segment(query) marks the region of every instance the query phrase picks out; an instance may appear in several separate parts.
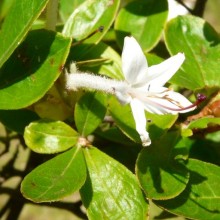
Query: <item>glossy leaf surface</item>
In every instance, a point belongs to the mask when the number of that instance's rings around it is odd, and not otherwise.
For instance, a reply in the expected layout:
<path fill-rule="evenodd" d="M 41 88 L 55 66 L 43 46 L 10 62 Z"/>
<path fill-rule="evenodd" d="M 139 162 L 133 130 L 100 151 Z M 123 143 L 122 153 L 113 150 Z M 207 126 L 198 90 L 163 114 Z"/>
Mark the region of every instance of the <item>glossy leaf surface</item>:
<path fill-rule="evenodd" d="M 181 71 L 174 75 L 171 82 L 192 90 L 203 89 L 206 87 L 219 87 L 220 83 L 219 73 L 220 69 L 218 62 L 215 61 L 218 59 L 220 51 L 220 38 L 217 32 L 204 20 L 200 18 L 191 16 L 179 16 L 168 23 L 165 30 L 165 41 L 169 52 L 173 55 L 179 52 L 183 52 L 186 56 L 186 60 L 182 66 Z"/>
<path fill-rule="evenodd" d="M 59 152 L 64 151 L 76 144 L 79 136 L 77 132 L 75 131 L 69 126 L 63 122 L 59 121 L 55 121 L 42 119 L 42 120 L 37 121 L 32 123 L 28 126 L 27 126 L 25 130 L 24 137 L 26 143 L 29 148 L 38 153 L 41 153 L 50 154 Z"/>
<path fill-rule="evenodd" d="M 99 0 L 101 1 L 93 0 L 89 0 L 91 1 L 86 1 L 77 8 L 71 15 L 65 24 L 62 32 L 65 36 L 72 37 L 77 40 L 81 40 L 83 39 L 99 28 L 101 26 L 105 27 L 102 33 L 102 34 L 92 36 L 89 40 L 86 41 L 89 43 L 97 43 L 103 36 L 107 31 L 111 25 L 113 21 L 119 6 L 119 0 L 110 1 L 108 0 Z"/>
<path fill-rule="evenodd" d="M 220 179 L 219 175 L 220 171 L 220 168 L 212 164 L 207 163 L 194 159 L 190 159 L 187 166 L 190 172 L 190 179 L 186 189 L 177 197 L 173 199 L 164 201 L 158 201 L 155 203 L 173 213 L 184 216 L 188 218 L 206 220 L 208 219 L 213 220 L 218 220 L 220 217 L 220 190 L 219 185 Z"/>
<path fill-rule="evenodd" d="M 137 161 L 136 172 L 140 183 L 148 198 L 159 200 L 169 199 L 177 196 L 184 190 L 189 179 L 189 174 L 186 169 L 184 165 L 179 161 L 175 159 L 179 153 L 174 147 L 178 142 L 178 134 L 169 132 L 159 140 L 153 142 L 148 148 L 144 148 L 140 153 Z"/>
<path fill-rule="evenodd" d="M 24 38 L 31 26 L 34 21 L 39 15 L 42 11 L 48 1 L 49 0 L 40 0 L 42 1 L 36 0 L 25 0 L 19 1 L 21 0 L 15 0 L 13 3 L 11 8 L 5 19 L 4 23 L 1 29 L 0 36 L 0 67 L 2 66 L 4 62 L 8 59 L 15 49 L 21 42 Z"/>
<path fill-rule="evenodd" d="M 123 46 L 124 37 L 130 35 L 134 36 L 141 46 L 144 51 L 148 51 L 154 47 L 160 39 L 162 32 L 164 26 L 167 18 L 168 12 L 168 4 L 166 0 L 159 0 L 155 1 L 151 0 L 147 0 L 143 1 L 133 1 L 120 10 L 119 14 L 115 23 L 115 27 L 117 40 L 120 46 Z"/>
<path fill-rule="evenodd" d="M 82 96 L 78 102 L 76 104 L 75 108 L 74 115 L 76 126 L 79 132 L 82 136 L 86 136 L 93 132 L 98 126 L 102 121 L 105 115 L 106 111 L 107 102 L 106 95 L 101 93 L 86 93 L 86 94 Z"/>
<path fill-rule="evenodd" d="M 60 200 L 66 196 L 71 194 L 75 192 L 81 188 L 85 181 L 86 177 L 86 167 L 84 157 L 81 148 L 74 147 L 74 148 L 66 152 L 59 155 L 35 168 L 34 170 L 25 177 L 21 185 L 21 191 L 24 196 L 29 199 L 35 202 L 48 202 Z"/>
<path fill-rule="evenodd" d="M 60 8 L 59 12 L 61 17 L 63 21 L 66 21 L 73 12 L 78 6 L 84 2 L 84 0 L 60 0 L 59 6 L 60 4 Z"/>
<path fill-rule="evenodd" d="M 25 41 L 16 50 L 7 62 L 3 66 L 0 70 L 0 109 L 17 109 L 26 107 L 40 99 L 48 90 L 59 76 L 64 64 L 69 51 L 71 40 L 64 37 L 58 34 L 44 30 L 37 30 L 29 33 Z"/>
<path fill-rule="evenodd" d="M 110 157 L 95 148 L 91 147 L 92 148 L 85 148 L 84 153 L 88 169 L 88 176 L 85 184 L 80 191 L 83 203 L 87 209 L 87 213 L 90 219 L 124 219 L 128 220 L 139 219 L 145 219 L 147 210 L 147 204 L 141 191 L 134 175 L 127 169 L 122 165 Z"/>

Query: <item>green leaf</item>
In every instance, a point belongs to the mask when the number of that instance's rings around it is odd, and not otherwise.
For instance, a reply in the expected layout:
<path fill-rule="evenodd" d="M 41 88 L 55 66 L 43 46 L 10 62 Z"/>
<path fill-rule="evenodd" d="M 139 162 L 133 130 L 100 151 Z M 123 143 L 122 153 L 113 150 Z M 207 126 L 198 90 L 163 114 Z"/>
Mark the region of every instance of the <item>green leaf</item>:
<path fill-rule="evenodd" d="M 7 62 L 3 66 L 0 70 L 0 109 L 17 109 L 26 107 L 40 99 L 48 90 L 59 76 L 64 64 L 69 51 L 71 40 L 63 37 L 59 34 L 43 30 L 31 31 L 25 41 L 16 50 Z"/>
<path fill-rule="evenodd" d="M 64 92 L 63 88 L 64 84 L 61 83 L 63 78 L 61 80 L 57 80 L 57 81 L 47 92 L 44 97 L 35 103 L 31 106 L 34 111 L 41 117 L 39 118 L 45 118 L 55 120 L 63 121 L 70 117 L 72 117 L 73 113 L 73 108 L 67 104 L 64 100 L 63 92 Z"/>
<path fill-rule="evenodd" d="M 160 57 L 155 54 L 149 53 L 147 53 L 145 54 L 149 68 L 150 66 L 159 64 L 164 61 L 164 59 Z"/>
<path fill-rule="evenodd" d="M 10 9 L 13 4 L 13 2 L 16 0 L 1 0 L 0 5 L 0 22 L 1 24 L 3 20 L 6 16 L 10 10 Z"/>
<path fill-rule="evenodd" d="M 89 219 L 124 219 L 128 220 L 139 219 L 146 219 L 147 204 L 142 193 L 140 189 L 137 181 L 134 175 L 127 169 L 122 165 L 102 152 L 95 148 L 92 147 L 83 149 L 86 160 L 88 171 L 88 176 L 85 185 L 81 188 L 80 192 L 82 199 L 83 203 L 87 209 L 87 212 Z"/>
<path fill-rule="evenodd" d="M 206 117 L 202 117 L 204 118 L 200 118 L 192 121 L 187 125 L 182 125 L 182 130 L 183 136 L 189 136 L 193 135 L 193 130 L 203 129 L 210 128 L 217 126 L 219 126 L 220 124 L 220 118 L 214 118 Z"/>
<path fill-rule="evenodd" d="M 117 11 L 119 6 L 120 1 L 118 0 L 111 1 L 107 0 L 89 0 L 91 1 L 86 1 L 82 4 L 74 11 L 65 24 L 62 32 L 65 36 L 72 37 L 77 40 L 81 40 L 83 39 L 92 33 L 92 32 L 97 30 L 100 26 L 104 26 L 104 30 L 101 34 L 97 34 L 93 36 L 88 39 L 87 43 L 97 43 L 104 35 L 108 30 L 114 20 Z"/>
<path fill-rule="evenodd" d="M 25 133 L 24 132 L 25 127 L 33 121 L 35 121 L 39 119 L 39 116 L 35 113 L 32 111 L 25 109 L 21 109 L 23 110 L 0 110 L 0 121 L 9 129 L 13 131 L 15 131 L 21 134 Z"/>
<path fill-rule="evenodd" d="M 83 44 L 78 46 L 72 50 L 71 53 L 70 57 L 71 61 L 74 60 L 76 61 L 81 71 L 89 71 L 110 77 L 111 78 L 119 79 L 120 80 L 124 78 L 122 73 L 121 64 L 121 59 L 117 52 L 109 46 L 105 44 L 102 41 L 98 44 L 88 48 L 88 45 Z M 79 52 L 75 53 L 75 49 Z"/>
<path fill-rule="evenodd" d="M 87 136 L 93 132 L 99 125 L 102 121 L 104 117 L 106 112 L 107 102 L 107 98 L 105 94 L 101 93 L 93 92 L 95 93 L 87 93 L 80 98 L 80 99 L 76 104 L 75 108 L 74 115 L 76 126 L 79 132 L 82 136 Z"/>
<path fill-rule="evenodd" d="M 141 46 L 144 51 L 148 51 L 152 49 L 156 45 L 160 39 L 168 14 L 168 5 L 167 1 L 163 0 L 158 0 L 156 1 L 152 0 L 138 1 L 134 1 L 130 3 L 120 10 L 119 15 L 118 15 L 115 23 L 116 37 L 118 42 L 121 47 L 123 46 L 124 37 L 130 35 L 134 36 Z"/>
<path fill-rule="evenodd" d="M 72 13 L 78 6 L 84 2 L 84 0 L 60 0 L 59 3 L 60 9 L 59 7 L 59 12 L 60 16 L 65 23 L 66 21 Z"/>
<path fill-rule="evenodd" d="M 161 136 L 170 128 L 171 128 L 176 121 L 178 117 L 178 115 L 166 114 L 168 115 L 162 115 L 152 114 L 147 112 L 146 114 L 146 118 L 151 121 L 148 124 L 148 130 L 150 134 L 151 140 L 156 140 Z"/>
<path fill-rule="evenodd" d="M 189 179 L 189 174 L 186 168 L 181 162 L 182 158 L 177 159 L 179 154 L 183 153 L 179 150 L 175 150 L 174 146 L 178 144 L 179 136 L 176 132 L 170 132 L 158 140 L 153 142 L 149 148 L 145 148 L 141 151 L 137 160 L 136 172 L 140 183 L 148 198 L 158 200 L 162 200 L 172 198 L 180 194 L 184 190 Z"/>
<path fill-rule="evenodd" d="M 131 140 L 121 132 L 122 131 L 117 128 L 119 127 L 110 126 L 112 127 L 107 128 L 106 130 L 105 126 L 103 130 L 100 128 L 96 129 L 95 134 L 109 141 L 116 143 L 116 144 L 125 145 L 126 147 L 130 145 L 134 146 L 134 143 L 130 141 Z M 114 149 L 115 151 L 115 148 Z"/>
<path fill-rule="evenodd" d="M 50 154 L 59 152 L 64 151 L 76 144 L 79 136 L 77 132 L 75 131 L 69 126 L 63 122 L 59 121 L 55 121 L 43 119 L 36 122 L 31 123 L 30 125 L 25 128 L 25 131 L 24 136 L 25 142 L 29 148 L 38 153 L 43 153 Z"/>
<path fill-rule="evenodd" d="M 173 213 L 179 215 L 194 219 L 207 220 L 207 219 L 212 220 L 216 220 L 220 219 L 220 190 L 219 186 L 220 178 L 219 174 L 220 172 L 220 167 L 194 159 L 190 159 L 187 166 L 190 172 L 190 179 L 186 189 L 177 197 L 173 199 L 164 201 L 157 201 L 156 204 Z M 169 187 L 173 187 L 172 185 Z"/>
<path fill-rule="evenodd" d="M 206 117 L 202 117 L 204 118 L 200 118 L 191 122 L 190 123 L 187 127 L 187 128 L 192 129 L 203 129 L 209 127 L 209 126 L 220 125 L 220 118 L 214 118 Z"/>
<path fill-rule="evenodd" d="M 206 139 L 212 141 L 213 142 L 220 143 L 220 132 L 218 129 L 218 131 L 211 133 L 210 133 L 206 135 Z"/>
<path fill-rule="evenodd" d="M 31 26 L 34 21 L 39 15 L 43 10 L 48 1 L 49 0 L 40 0 L 42 1 L 36 0 L 25 0 L 19 1 L 21 0 L 15 0 L 10 10 L 10 11 L 6 17 L 1 30 L 0 35 L 0 67 L 2 66 L 4 62 L 8 59 L 15 49 L 21 42 L 24 38 L 26 34 L 31 27 Z"/>
<path fill-rule="evenodd" d="M 24 197 L 35 202 L 47 202 L 56 201 L 61 199 L 77 191 L 81 188 L 84 183 L 86 179 L 86 167 L 84 157 L 81 148 L 74 148 L 66 152 L 59 155 L 39 166 L 26 176 L 22 182 L 21 187 L 21 191 Z"/>
<path fill-rule="evenodd" d="M 193 90 L 202 89 L 206 87 L 219 87 L 220 83 L 219 73 L 220 69 L 218 59 L 220 51 L 220 38 L 217 32 L 204 20 L 200 18 L 191 16 L 180 16 L 170 21 L 167 25 L 165 31 L 165 42 L 169 52 L 173 55 L 179 52 L 183 52 L 186 56 L 186 60 L 182 66 L 182 70 L 175 74 L 171 81 L 172 82 L 181 86 L 183 86 L 184 81 L 184 87 Z"/>

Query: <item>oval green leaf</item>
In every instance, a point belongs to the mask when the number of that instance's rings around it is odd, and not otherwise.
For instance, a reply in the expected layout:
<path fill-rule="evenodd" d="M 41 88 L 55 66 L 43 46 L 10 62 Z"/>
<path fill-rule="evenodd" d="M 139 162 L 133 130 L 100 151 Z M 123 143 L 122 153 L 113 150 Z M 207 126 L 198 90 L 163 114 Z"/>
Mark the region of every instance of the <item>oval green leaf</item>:
<path fill-rule="evenodd" d="M 71 40 L 64 37 L 58 34 L 44 30 L 37 30 L 29 33 L 25 41 L 16 50 L 7 62 L 3 66 L 0 70 L 0 109 L 17 109 L 26 107 L 40 99 L 48 90 L 59 76 L 64 64 L 69 51 Z"/>
<path fill-rule="evenodd" d="M 105 115 L 107 106 L 107 98 L 105 94 L 101 93 L 93 92 L 95 93 L 88 93 L 84 94 L 76 104 L 74 113 L 74 117 L 77 129 L 82 136 L 87 136 L 93 132 L 99 125 L 102 121 Z"/>
<path fill-rule="evenodd" d="M 39 166 L 26 176 L 22 182 L 21 187 L 21 191 L 24 197 L 35 202 L 47 202 L 56 201 L 61 199 L 77 191 L 81 188 L 84 183 L 86 179 L 86 167 L 84 157 L 81 148 L 74 148 L 66 152 L 61 154 Z"/>
<path fill-rule="evenodd" d="M 104 26 L 104 31 L 100 34 L 96 34 L 90 37 L 91 38 L 86 41 L 88 43 L 97 43 L 104 35 L 108 30 L 114 20 L 117 11 L 119 6 L 120 1 L 118 0 L 111 1 L 107 0 L 89 0 L 91 1 L 86 1 L 82 4 L 74 11 L 65 24 L 62 32 L 65 36 L 72 37 L 77 40 L 81 40 L 85 38 L 91 34 L 92 32 L 97 30 L 100 26 Z"/>
<path fill-rule="evenodd" d="M 115 24 L 116 38 L 120 46 L 123 47 L 124 37 L 130 35 L 134 36 L 141 46 L 144 51 L 148 51 L 156 45 L 160 39 L 168 14 L 168 4 L 166 0 L 156 0 L 158 1 L 148 0 L 142 1 L 134 1 L 128 4 L 128 5 L 121 9 L 117 17 Z"/>
<path fill-rule="evenodd" d="M 220 87 L 220 79 L 219 74 L 220 68 L 218 59 L 220 52 L 220 38 L 217 32 L 204 20 L 200 18 L 191 16 L 180 16 L 170 21 L 167 25 L 165 31 L 165 42 L 169 52 L 173 55 L 179 52 L 184 52 L 186 59 L 182 66 L 182 70 L 175 74 L 171 81 L 172 82 L 181 86 L 183 86 L 184 81 L 184 87 L 192 90 L 203 89 L 206 87 Z"/>
<path fill-rule="evenodd" d="M 168 211 L 178 215 L 184 216 L 188 218 L 203 220 L 216 220 L 220 219 L 220 190 L 219 185 L 220 179 L 219 172 L 220 174 L 220 169 L 218 166 L 193 159 L 190 159 L 187 166 L 190 172 L 190 179 L 186 189 L 177 197 L 173 199 L 164 201 L 156 201 L 156 205 L 157 204 Z M 169 187 L 173 187 L 172 185 Z"/>
<path fill-rule="evenodd" d="M 36 122 L 31 123 L 30 125 L 25 128 L 25 131 L 24 136 L 25 142 L 29 148 L 38 153 L 52 154 L 55 153 L 64 151 L 76 144 L 79 136 L 77 132 L 75 131 L 69 126 L 63 122 L 59 121 L 55 121 L 42 119 Z"/>
<path fill-rule="evenodd" d="M 84 186 L 81 188 L 80 192 L 82 199 L 83 203 L 87 209 L 88 218 L 92 220 L 103 219 L 112 219 L 110 220 L 118 219 L 125 220 L 142 219 L 146 219 L 147 205 L 146 201 L 143 195 L 136 179 L 134 175 L 126 168 L 121 164 L 105 154 L 99 151 L 98 149 L 92 147 L 83 149 L 87 165 L 88 171 L 88 176 Z"/>
<path fill-rule="evenodd" d="M 136 170 L 137 175 L 140 183 L 148 198 L 158 200 L 162 200 L 172 198 L 177 196 L 184 190 L 189 179 L 189 174 L 186 169 L 184 165 L 174 158 L 178 157 L 178 150 L 176 153 L 174 146 L 178 144 L 178 140 L 179 134 L 175 133 L 169 133 L 158 140 L 153 142 L 151 146 L 143 149 L 140 153 L 137 161 Z"/>
<path fill-rule="evenodd" d="M 19 1 L 21 0 L 15 0 L 13 3 L 11 8 L 9 12 L 6 17 L 1 29 L 0 36 L 0 67 L 2 66 L 4 62 L 8 59 L 15 49 L 21 42 L 30 28 L 35 19 L 36 19 L 43 10 L 48 1 L 49 0 L 40 0 L 42 1 L 36 0 L 25 0 Z M 15 18 L 19 18 L 15 21 Z"/>

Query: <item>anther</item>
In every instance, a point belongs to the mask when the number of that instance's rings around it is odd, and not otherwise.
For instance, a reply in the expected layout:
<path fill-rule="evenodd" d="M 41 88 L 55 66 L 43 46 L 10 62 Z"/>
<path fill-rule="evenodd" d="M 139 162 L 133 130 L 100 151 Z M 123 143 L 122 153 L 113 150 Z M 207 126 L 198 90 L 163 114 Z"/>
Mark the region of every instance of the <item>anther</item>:
<path fill-rule="evenodd" d="M 206 96 L 203 94 L 198 93 L 197 96 L 197 100 L 198 104 L 202 102 L 206 99 Z"/>
<path fill-rule="evenodd" d="M 179 109 L 181 110 L 186 110 L 197 106 L 206 99 L 206 96 L 203 94 L 198 93 L 197 95 L 197 99 L 196 102 L 191 105 L 184 108 Z"/>

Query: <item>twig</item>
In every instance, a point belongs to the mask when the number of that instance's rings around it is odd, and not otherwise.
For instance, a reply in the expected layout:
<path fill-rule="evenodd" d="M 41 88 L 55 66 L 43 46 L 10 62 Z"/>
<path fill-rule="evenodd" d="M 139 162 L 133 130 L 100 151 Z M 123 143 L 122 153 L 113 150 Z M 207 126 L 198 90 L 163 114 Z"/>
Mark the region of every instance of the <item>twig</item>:
<path fill-rule="evenodd" d="M 50 0 L 47 5 L 46 14 L 46 25 L 45 23 L 46 29 L 55 31 L 56 27 L 57 20 L 58 4 L 58 0 Z"/>
<path fill-rule="evenodd" d="M 177 2 L 181 5 L 192 14 L 193 14 L 193 10 L 186 5 L 182 0 L 176 0 L 176 2 Z"/>
<path fill-rule="evenodd" d="M 195 6 L 193 10 L 193 13 L 192 14 L 197 16 L 202 17 L 204 13 L 205 9 L 205 7 L 207 0 L 197 0 L 195 4 Z"/>

